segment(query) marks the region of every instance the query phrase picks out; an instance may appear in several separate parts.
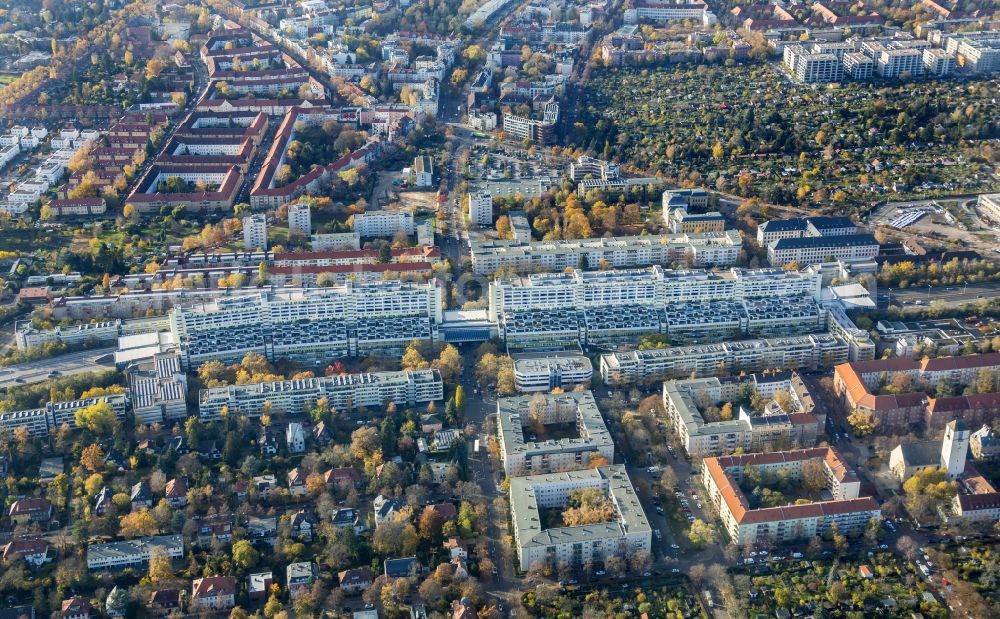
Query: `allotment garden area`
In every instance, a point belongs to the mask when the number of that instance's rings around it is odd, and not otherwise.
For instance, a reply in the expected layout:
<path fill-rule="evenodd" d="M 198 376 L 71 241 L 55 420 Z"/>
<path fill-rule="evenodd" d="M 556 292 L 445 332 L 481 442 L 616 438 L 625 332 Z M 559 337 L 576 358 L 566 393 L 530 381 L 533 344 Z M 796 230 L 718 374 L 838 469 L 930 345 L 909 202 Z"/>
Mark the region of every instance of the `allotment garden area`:
<path fill-rule="evenodd" d="M 673 182 L 689 182 L 772 203 L 809 207 L 834 204 L 842 214 L 844 207 L 865 208 L 889 195 L 899 198 L 997 191 L 996 185 L 987 171 L 1000 145 L 1000 108 L 989 102 L 1000 89 L 1000 79 L 973 81 L 914 81 L 886 84 L 849 83 L 823 87 L 792 83 L 776 64 L 749 64 L 736 66 L 684 65 L 649 68 L 607 68 L 594 71 L 577 110 L 568 144 L 625 164 L 626 171 L 664 175 Z"/>

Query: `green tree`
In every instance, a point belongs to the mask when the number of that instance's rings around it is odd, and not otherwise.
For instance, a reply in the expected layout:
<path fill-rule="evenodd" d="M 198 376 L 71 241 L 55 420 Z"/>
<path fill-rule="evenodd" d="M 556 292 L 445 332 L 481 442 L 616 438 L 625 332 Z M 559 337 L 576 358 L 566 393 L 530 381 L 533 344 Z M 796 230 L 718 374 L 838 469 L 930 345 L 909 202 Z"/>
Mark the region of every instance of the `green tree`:
<path fill-rule="evenodd" d="M 99 436 L 110 436 L 119 427 L 120 423 L 111 405 L 106 402 L 100 402 L 76 411 L 75 418 L 77 426 L 84 428 Z"/>
<path fill-rule="evenodd" d="M 232 556 L 235 564 L 244 570 L 248 570 L 256 566 L 260 556 L 259 553 L 248 540 L 239 540 L 232 545 Z"/>

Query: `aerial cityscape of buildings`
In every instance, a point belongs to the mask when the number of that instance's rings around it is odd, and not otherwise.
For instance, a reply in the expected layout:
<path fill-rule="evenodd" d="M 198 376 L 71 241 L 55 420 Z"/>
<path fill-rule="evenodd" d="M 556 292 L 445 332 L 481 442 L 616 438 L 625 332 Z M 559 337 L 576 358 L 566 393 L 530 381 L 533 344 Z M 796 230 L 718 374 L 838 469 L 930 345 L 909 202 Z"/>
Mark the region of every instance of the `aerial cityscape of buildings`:
<path fill-rule="evenodd" d="M 753 2 L 630 0 L 625 2 L 245 0 L 97 0 L 79 3 L 28 0 L 0 5 L 0 483 L 2 550 L 0 619 L 139 617 L 501 619 L 505 617 L 987 617 L 1000 615 L 995 579 L 1000 510 L 1000 119 L 996 103 L 1000 50 L 1000 10 L 984 0 Z"/>

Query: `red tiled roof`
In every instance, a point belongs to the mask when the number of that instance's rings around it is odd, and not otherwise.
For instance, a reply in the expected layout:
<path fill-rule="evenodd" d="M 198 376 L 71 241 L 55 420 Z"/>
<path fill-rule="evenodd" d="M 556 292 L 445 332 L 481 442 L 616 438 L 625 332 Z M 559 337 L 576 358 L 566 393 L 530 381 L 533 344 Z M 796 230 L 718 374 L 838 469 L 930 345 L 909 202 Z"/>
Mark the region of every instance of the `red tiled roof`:
<path fill-rule="evenodd" d="M 192 583 L 192 599 L 197 599 L 209 597 L 219 597 L 235 594 L 236 588 L 236 582 L 234 578 L 225 576 L 214 576 L 197 579 Z"/>

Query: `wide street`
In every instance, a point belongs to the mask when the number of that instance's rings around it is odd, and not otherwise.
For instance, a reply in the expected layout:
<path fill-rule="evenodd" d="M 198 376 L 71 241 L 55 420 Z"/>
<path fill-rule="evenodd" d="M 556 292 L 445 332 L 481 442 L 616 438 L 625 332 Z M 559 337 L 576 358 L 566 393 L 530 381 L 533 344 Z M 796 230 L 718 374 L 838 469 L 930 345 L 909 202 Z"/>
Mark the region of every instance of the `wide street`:
<path fill-rule="evenodd" d="M 963 305 L 985 299 L 995 298 L 1000 291 L 1000 282 L 987 282 L 977 284 L 942 286 L 916 286 L 905 289 L 896 289 L 880 287 L 878 291 L 878 303 L 880 307 L 886 307 L 891 304 L 899 306 L 922 305 L 929 305 L 937 300 L 948 305 Z"/>
<path fill-rule="evenodd" d="M 0 388 L 4 388 L 27 385 L 45 381 L 52 378 L 114 369 L 115 365 L 113 357 L 116 347 L 110 347 L 76 352 L 66 354 L 4 368 L 0 368 Z"/>

